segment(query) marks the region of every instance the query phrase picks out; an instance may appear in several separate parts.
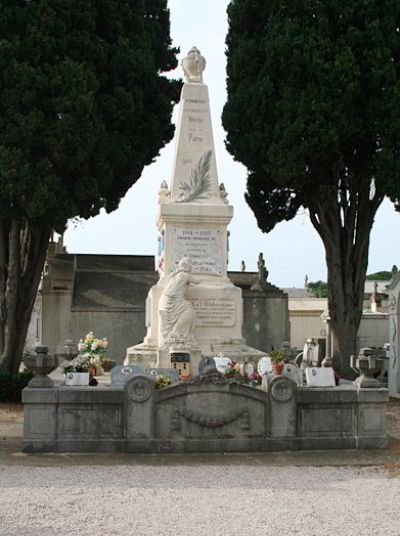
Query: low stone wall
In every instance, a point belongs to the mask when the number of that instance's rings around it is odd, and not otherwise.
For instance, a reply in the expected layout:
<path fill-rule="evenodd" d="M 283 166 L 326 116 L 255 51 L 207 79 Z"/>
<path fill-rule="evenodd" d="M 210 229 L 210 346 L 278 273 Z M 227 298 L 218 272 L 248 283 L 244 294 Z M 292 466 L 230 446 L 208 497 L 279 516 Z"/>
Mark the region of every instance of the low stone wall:
<path fill-rule="evenodd" d="M 24 405 L 24 434 L 22 447 L 25 452 L 137 452 L 160 453 L 273 451 L 278 450 L 359 448 L 384 448 L 387 444 L 385 416 L 388 393 L 387 389 L 358 389 L 350 387 L 326 388 L 299 388 L 287 377 L 274 377 L 268 386 L 268 392 L 231 382 L 215 373 L 159 390 L 155 389 L 154 380 L 148 376 L 136 375 L 127 382 L 124 388 L 107 386 L 83 387 L 25 388 L 21 399 Z"/>

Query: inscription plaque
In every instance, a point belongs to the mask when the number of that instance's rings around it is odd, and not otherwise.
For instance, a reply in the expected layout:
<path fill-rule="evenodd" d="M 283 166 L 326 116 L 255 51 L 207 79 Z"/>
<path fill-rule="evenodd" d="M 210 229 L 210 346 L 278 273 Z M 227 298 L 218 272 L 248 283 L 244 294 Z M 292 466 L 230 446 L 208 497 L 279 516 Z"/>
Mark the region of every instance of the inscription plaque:
<path fill-rule="evenodd" d="M 235 303 L 233 299 L 224 297 L 219 297 L 215 298 L 194 298 L 191 300 L 196 314 L 196 326 L 233 326 L 235 323 Z"/>
<path fill-rule="evenodd" d="M 193 267 L 193 273 L 209 274 L 214 275 L 223 275 L 223 262 L 221 242 L 221 231 L 212 229 L 196 229 L 175 227 L 172 229 L 173 239 L 173 249 L 172 262 L 176 267 L 182 257 L 189 257 Z"/>

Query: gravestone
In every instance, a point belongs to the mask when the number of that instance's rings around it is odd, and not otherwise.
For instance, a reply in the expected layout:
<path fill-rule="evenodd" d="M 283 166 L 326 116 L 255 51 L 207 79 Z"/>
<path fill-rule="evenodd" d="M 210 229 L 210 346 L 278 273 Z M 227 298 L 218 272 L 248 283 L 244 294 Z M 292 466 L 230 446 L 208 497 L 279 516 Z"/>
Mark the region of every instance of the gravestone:
<path fill-rule="evenodd" d="M 257 369 L 260 376 L 263 377 L 268 375 L 266 374 L 271 374 L 273 370 L 272 363 L 270 356 L 263 356 L 259 361 L 257 365 Z"/>
<path fill-rule="evenodd" d="M 335 380 L 333 368 L 327 367 L 323 367 L 319 368 L 315 367 L 306 367 L 305 371 L 307 386 L 310 387 L 335 387 Z"/>
<path fill-rule="evenodd" d="M 111 385 L 114 387 L 124 387 L 127 381 L 132 378 L 136 374 L 140 374 L 143 372 L 141 368 L 137 366 L 131 365 L 119 365 L 112 368 L 110 372 L 111 378 Z"/>
<path fill-rule="evenodd" d="M 388 382 L 389 392 L 391 396 L 397 396 L 400 392 L 400 273 L 395 265 L 392 269 L 392 280 L 389 286 L 389 320 L 390 324 L 389 355 Z"/>
<path fill-rule="evenodd" d="M 300 384 L 302 374 L 300 368 L 294 363 L 285 363 L 282 373 L 282 375 L 287 377 L 291 379 L 298 385 Z"/>
<path fill-rule="evenodd" d="M 125 363 L 137 362 L 144 365 L 166 367 L 170 366 L 170 344 L 191 355 L 191 371 L 197 370 L 201 357 L 210 357 L 221 353 L 237 361 L 256 361 L 263 355 L 260 351 L 247 346 L 242 334 L 242 291 L 232 283 L 227 274 L 228 250 L 228 234 L 227 227 L 233 217 L 233 208 L 229 203 L 226 190 L 219 186 L 210 111 L 208 87 L 202 82 L 205 60 L 194 46 L 182 61 L 186 80 L 182 88 L 179 115 L 176 133 L 176 146 L 170 188 L 163 182 L 159 194 L 159 209 L 157 225 L 160 232 L 158 265 L 160 278 L 157 284 L 150 289 L 146 304 L 146 317 L 147 333 L 142 344 L 128 348 Z"/>

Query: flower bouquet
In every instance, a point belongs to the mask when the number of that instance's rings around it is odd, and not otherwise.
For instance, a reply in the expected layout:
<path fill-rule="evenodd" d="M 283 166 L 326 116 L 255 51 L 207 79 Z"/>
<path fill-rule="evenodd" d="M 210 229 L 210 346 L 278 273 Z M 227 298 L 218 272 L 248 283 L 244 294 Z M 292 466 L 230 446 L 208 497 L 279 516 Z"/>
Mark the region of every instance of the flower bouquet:
<path fill-rule="evenodd" d="M 258 372 L 253 370 L 251 372 L 247 372 L 246 369 L 247 367 L 243 364 L 232 361 L 230 367 L 225 371 L 224 376 L 229 379 L 247 385 L 254 387 L 261 385 L 262 379 Z"/>
<path fill-rule="evenodd" d="M 82 338 L 78 344 L 78 354 L 72 361 L 68 362 L 64 365 L 64 371 L 66 375 L 66 385 L 86 385 L 90 382 L 86 377 L 89 378 L 89 371 L 92 370 L 92 376 L 96 375 L 97 371 L 101 368 L 101 357 L 106 351 L 108 344 L 107 338 L 99 339 L 94 338 L 93 332 L 88 332 L 84 340 Z M 74 374 L 85 374 L 85 377 L 77 378 Z"/>

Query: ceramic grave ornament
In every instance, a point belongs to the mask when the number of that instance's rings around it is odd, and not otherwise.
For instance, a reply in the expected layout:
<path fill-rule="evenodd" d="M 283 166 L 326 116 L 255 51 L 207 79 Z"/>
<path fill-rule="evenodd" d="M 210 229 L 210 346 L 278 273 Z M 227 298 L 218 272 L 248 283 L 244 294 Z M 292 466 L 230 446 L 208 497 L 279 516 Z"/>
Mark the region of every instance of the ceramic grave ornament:
<path fill-rule="evenodd" d="M 257 368 L 258 372 L 261 377 L 265 376 L 273 371 L 271 358 L 268 356 L 264 356 L 258 361 Z"/>
<path fill-rule="evenodd" d="M 283 368 L 282 375 L 290 378 L 291 379 L 298 385 L 301 383 L 302 375 L 300 368 L 294 363 L 286 363 Z"/>
<path fill-rule="evenodd" d="M 206 62 L 198 49 L 194 46 L 181 62 L 186 80 L 183 84 L 175 140 L 175 151 L 170 185 L 162 181 L 159 193 L 159 208 L 157 224 L 159 230 L 158 261 L 159 282 L 150 290 L 146 303 L 146 322 L 147 332 L 143 343 L 127 349 L 126 363 L 134 362 L 146 367 L 169 367 L 171 346 L 190 354 L 191 371 L 197 371 L 201 356 L 210 357 L 222 353 L 237 361 L 247 361 L 260 358 L 262 353 L 247 346 L 242 336 L 242 305 L 241 290 L 233 285 L 227 275 L 228 251 L 228 234 L 227 227 L 233 215 L 233 208 L 229 203 L 225 187 L 219 185 L 211 120 L 208 87 L 202 82 Z M 191 264 L 190 270 L 182 266 Z"/>
<path fill-rule="evenodd" d="M 225 374 L 226 370 L 231 366 L 232 362 L 230 358 L 222 356 L 215 356 L 214 359 L 216 368 L 220 373 Z"/>

